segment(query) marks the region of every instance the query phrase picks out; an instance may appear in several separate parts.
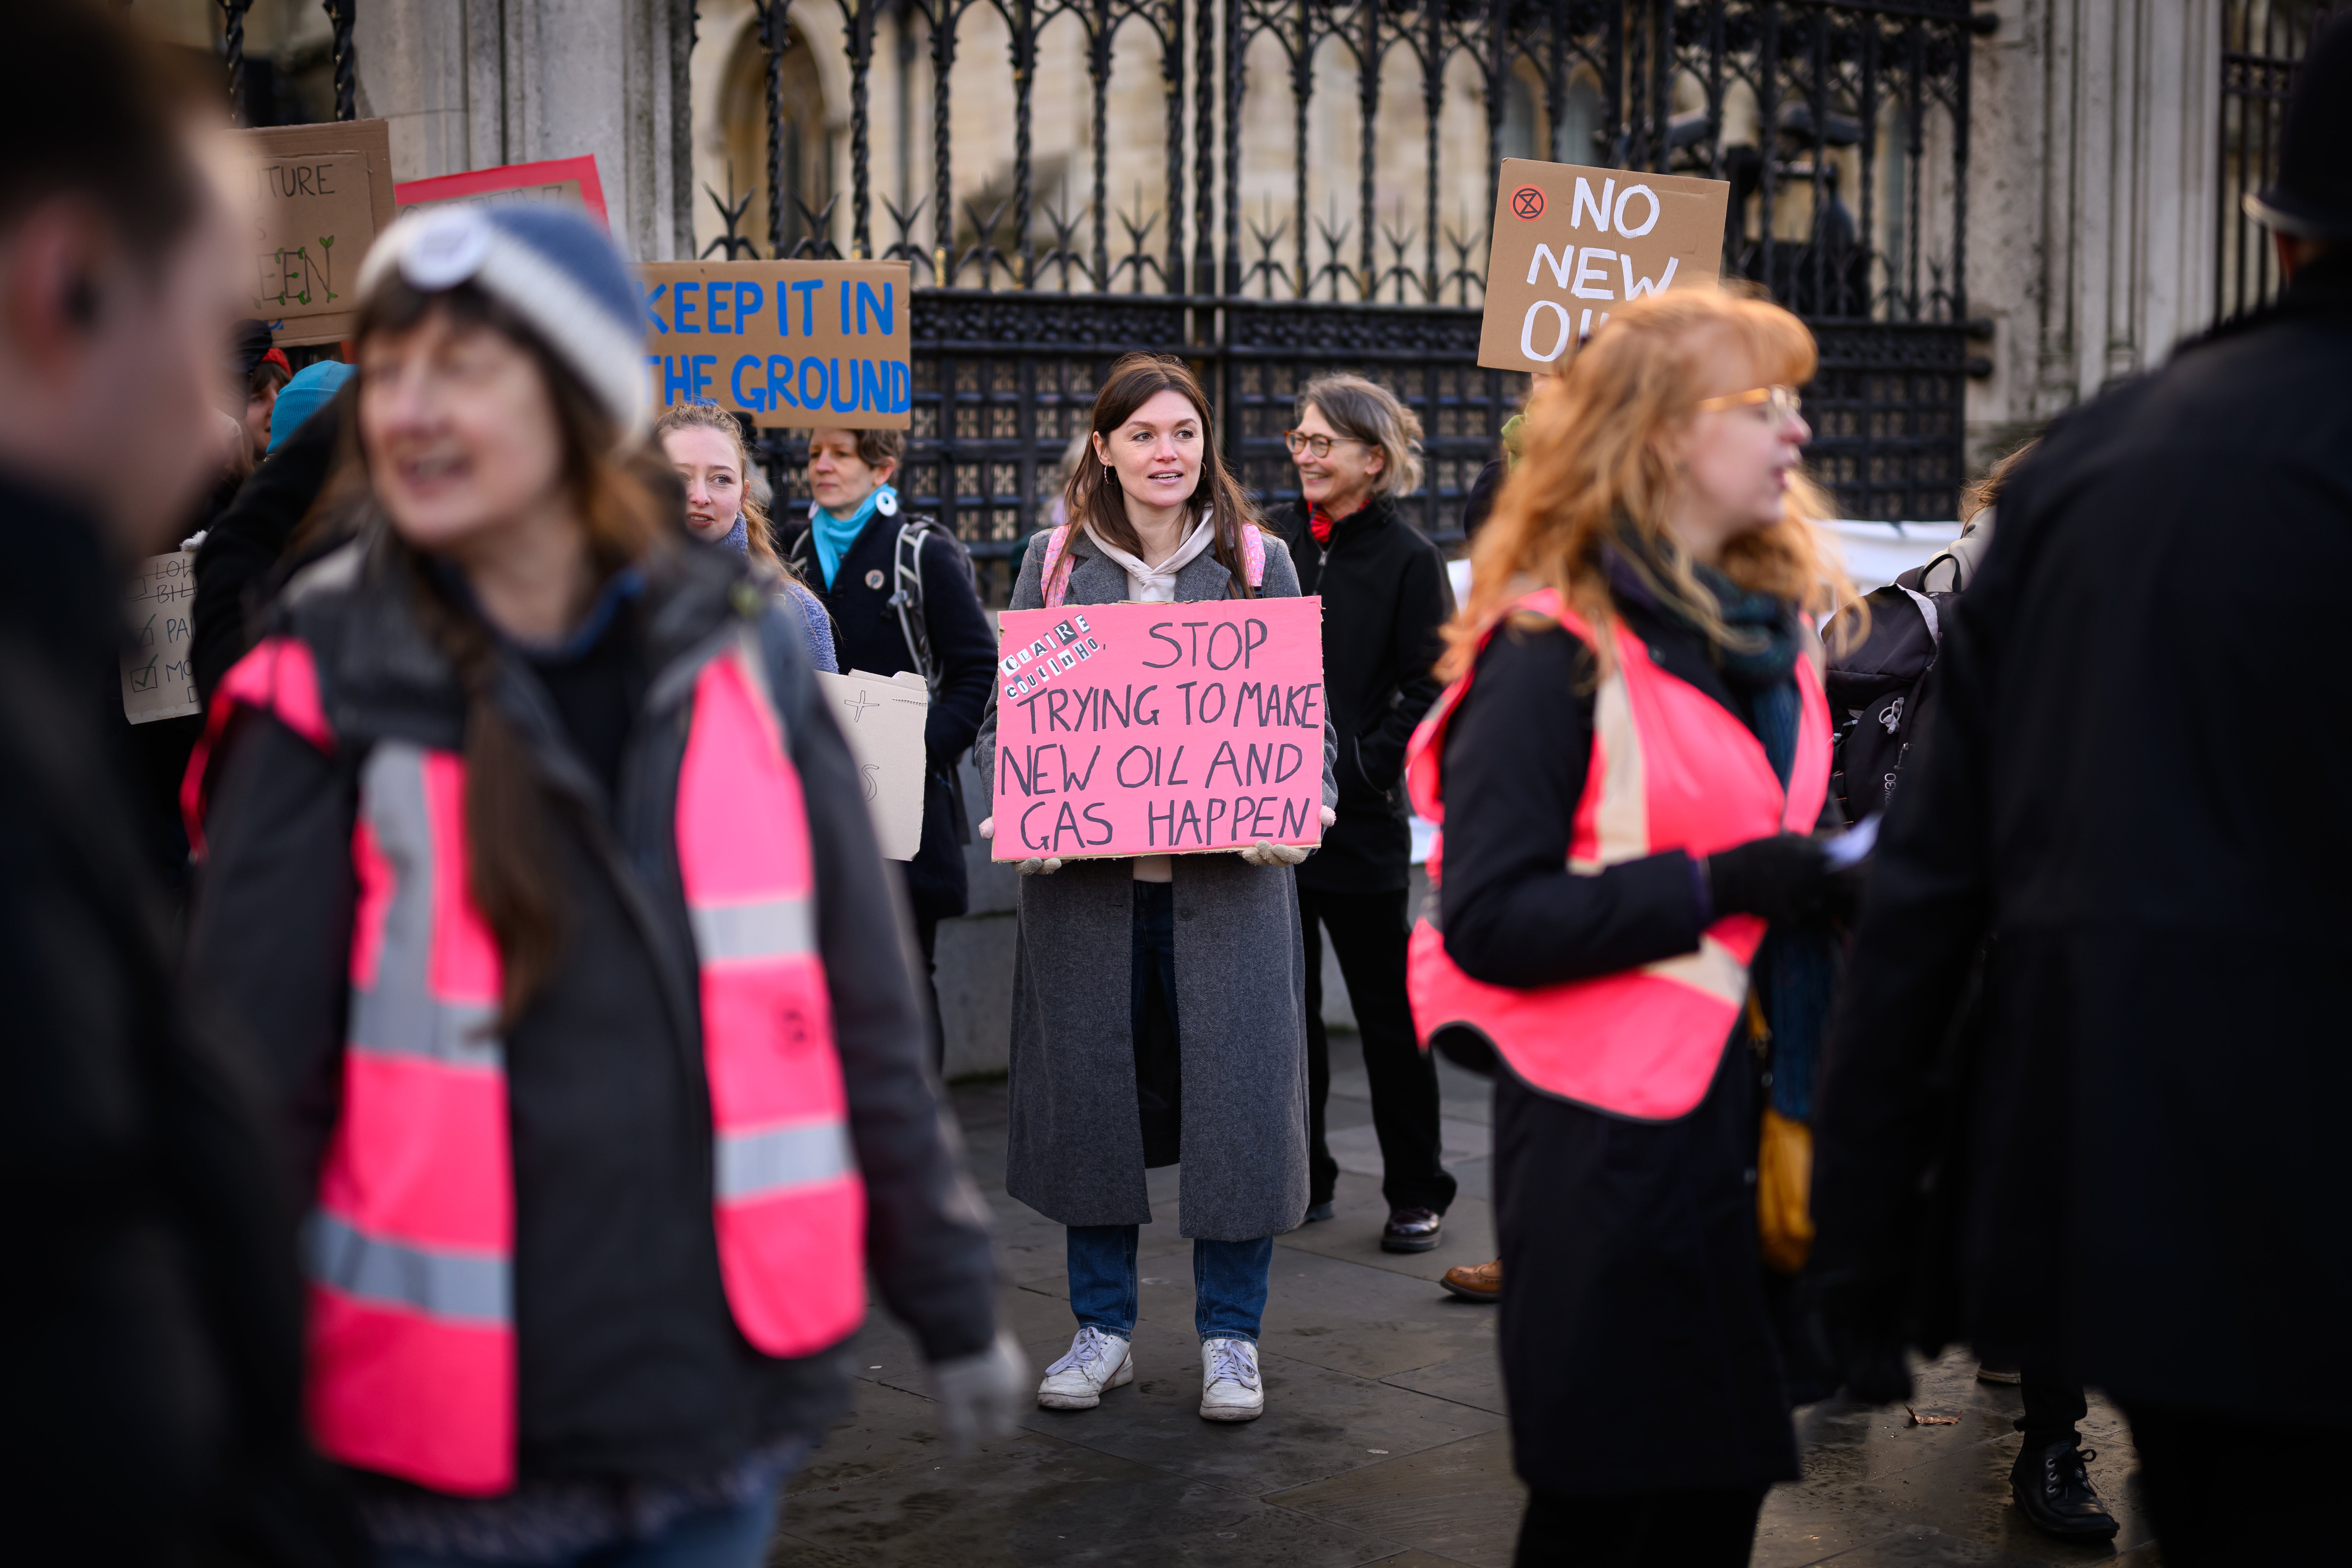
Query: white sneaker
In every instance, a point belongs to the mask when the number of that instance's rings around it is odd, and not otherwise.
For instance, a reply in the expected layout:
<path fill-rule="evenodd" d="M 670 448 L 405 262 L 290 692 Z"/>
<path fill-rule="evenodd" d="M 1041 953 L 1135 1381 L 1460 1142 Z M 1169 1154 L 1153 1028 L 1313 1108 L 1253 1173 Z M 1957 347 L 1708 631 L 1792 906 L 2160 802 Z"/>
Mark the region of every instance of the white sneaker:
<path fill-rule="evenodd" d="M 1212 1338 L 1202 1342 L 1203 1389 L 1199 1413 L 1203 1419 L 1231 1422 L 1255 1420 L 1264 1413 L 1265 1398 L 1255 1346 L 1248 1341 L 1232 1338 Z"/>
<path fill-rule="evenodd" d="M 1050 1365 L 1036 1393 L 1039 1406 L 1054 1409 L 1089 1409 L 1097 1406 L 1103 1391 L 1129 1384 L 1134 1379 L 1129 1341 L 1090 1325 L 1081 1329 L 1075 1337 L 1069 1352 Z"/>

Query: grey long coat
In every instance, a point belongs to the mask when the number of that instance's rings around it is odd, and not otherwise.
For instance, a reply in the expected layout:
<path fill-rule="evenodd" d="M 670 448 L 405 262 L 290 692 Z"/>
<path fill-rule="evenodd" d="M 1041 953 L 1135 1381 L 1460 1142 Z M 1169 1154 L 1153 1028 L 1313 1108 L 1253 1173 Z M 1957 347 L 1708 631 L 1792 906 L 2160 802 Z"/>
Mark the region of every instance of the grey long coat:
<path fill-rule="evenodd" d="M 1180 1230 L 1186 1237 L 1243 1241 L 1281 1233 L 1299 1224 L 1308 1197 L 1303 950 L 1291 868 L 1249 865 L 1232 853 L 1178 855 L 1173 861 L 1178 1024 L 1181 1066 Z M 1069 1226 L 1150 1223 L 1130 1034 L 1132 860 L 1072 860 L 1053 875 L 1022 879 L 1011 1047 L 1008 1192 L 1051 1219 Z M 1066 603 L 1118 603 L 1127 596 L 1126 574 L 1075 532 Z M 1178 602 L 1225 598 L 1232 575 L 1207 552 L 1180 570 Z M 1043 532 L 1032 540 L 1011 599 L 1012 609 L 1042 608 Z M 1269 538 L 1263 595 L 1297 596 L 1297 573 L 1279 541 Z M 997 713 L 992 698 L 973 752 L 992 803 Z M 1323 802 L 1336 805 L 1332 738 L 1327 722 Z"/>

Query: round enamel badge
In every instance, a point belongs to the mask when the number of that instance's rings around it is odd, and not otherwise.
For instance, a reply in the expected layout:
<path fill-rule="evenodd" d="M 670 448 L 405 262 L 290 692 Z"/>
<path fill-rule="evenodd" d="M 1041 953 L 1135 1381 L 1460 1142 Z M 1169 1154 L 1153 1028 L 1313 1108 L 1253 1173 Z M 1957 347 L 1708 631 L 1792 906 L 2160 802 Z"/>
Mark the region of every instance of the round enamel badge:
<path fill-rule="evenodd" d="M 898 509 L 898 502 L 894 491 L 887 487 L 878 491 L 876 501 L 876 510 L 885 517 L 895 516 Z"/>
<path fill-rule="evenodd" d="M 865 575 L 866 585 L 871 590 L 879 591 L 884 585 L 885 579 L 884 574 L 878 568 L 868 571 Z"/>

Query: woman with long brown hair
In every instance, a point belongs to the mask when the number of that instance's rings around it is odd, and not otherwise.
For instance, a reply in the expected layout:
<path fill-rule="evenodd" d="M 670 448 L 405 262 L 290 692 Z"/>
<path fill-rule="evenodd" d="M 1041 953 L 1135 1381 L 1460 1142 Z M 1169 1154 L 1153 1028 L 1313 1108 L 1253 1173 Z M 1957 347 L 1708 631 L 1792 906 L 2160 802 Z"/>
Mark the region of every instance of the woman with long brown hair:
<path fill-rule="evenodd" d="M 747 1568 L 762 1558 L 781 1483 L 846 1401 L 835 1348 L 859 1326 L 866 1264 L 933 1362 L 952 1427 L 1026 1382 L 992 1330 L 988 1244 L 922 1065 L 923 1023 L 855 768 L 815 690 L 798 633 L 730 555 L 684 548 L 648 448 L 636 287 L 602 234 L 570 213 L 519 207 L 432 212 L 388 230 L 360 276 L 357 394 L 338 486 L 358 533 L 290 580 L 269 634 L 221 682 L 189 788 L 191 828 L 209 835 L 188 963 L 194 986 L 256 1045 L 308 1206 L 309 1413 L 320 1448 L 347 1469 L 383 1564 L 438 1568 L 488 1562 Z"/>
<path fill-rule="evenodd" d="M 1495 1194 L 1503 1267 L 1502 1350 L 1517 1471 L 1532 1490 L 1518 1563 L 1744 1564 L 1766 1488 L 1798 1474 L 1786 1384 L 1760 1257 L 1756 1174 L 1769 1084 L 1811 1065 L 1745 1048 L 1772 1034 L 1817 1037 L 1828 975 L 1817 921 L 1844 889 L 1811 834 L 1826 801 L 1830 733 L 1810 626 L 1843 580 L 1813 525 L 1826 507 L 1797 468 L 1807 428 L 1792 389 L 1813 374 L 1814 347 L 1802 323 L 1775 305 L 1696 287 L 1626 305 L 1531 404 L 1523 454 L 1475 547 L 1472 598 L 1454 625 L 1441 673 L 1453 682 L 1414 740 L 1408 774 L 1418 810 L 1443 824 L 1439 920 L 1414 933 L 1412 982 L 1417 1026 L 1439 1049 L 1496 1059 Z"/>
<path fill-rule="evenodd" d="M 1181 1232 L 1192 1238 L 1204 1419 L 1255 1420 L 1265 1405 L 1256 1346 L 1276 1236 L 1299 1224 L 1307 1201 L 1307 1086 L 1301 940 L 1292 870 L 1306 850 L 1263 843 L 1234 853 L 1023 863 L 1012 1046 L 1007 1192 L 1065 1226 L 1076 1339 L 1037 1390 L 1045 1407 L 1085 1410 L 1135 1376 L 1139 1227 L 1152 1219 L 1146 1169 L 1181 1163 Z M 1289 554 L 1266 533 L 1217 450 L 1205 393 L 1180 360 L 1132 354 L 1114 366 L 1092 409 L 1090 458 L 1074 471 L 1066 496 L 1068 522 L 1032 539 L 1010 607 L 1297 595 Z M 997 711 L 992 701 L 974 756 L 992 796 Z M 1336 801 L 1328 724 L 1321 794 L 1327 827 Z"/>

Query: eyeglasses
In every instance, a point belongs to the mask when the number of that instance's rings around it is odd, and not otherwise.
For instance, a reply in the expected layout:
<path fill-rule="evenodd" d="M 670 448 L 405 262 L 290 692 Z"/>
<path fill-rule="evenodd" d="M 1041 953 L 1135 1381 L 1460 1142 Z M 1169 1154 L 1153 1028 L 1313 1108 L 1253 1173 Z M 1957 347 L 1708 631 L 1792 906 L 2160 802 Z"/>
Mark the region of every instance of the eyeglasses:
<path fill-rule="evenodd" d="M 1736 407 L 1768 405 L 1772 417 L 1776 422 L 1785 423 L 1799 416 L 1801 409 L 1801 400 L 1793 387 L 1784 384 L 1776 384 L 1705 399 L 1695 405 L 1696 411 L 1705 412 L 1725 410 Z"/>
<path fill-rule="evenodd" d="M 1327 458 L 1334 443 L 1342 441 L 1363 445 L 1373 445 L 1360 438 L 1317 434 L 1311 435 L 1294 429 L 1283 432 L 1285 445 L 1294 457 L 1307 450 L 1317 459 Z"/>

